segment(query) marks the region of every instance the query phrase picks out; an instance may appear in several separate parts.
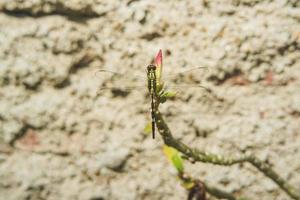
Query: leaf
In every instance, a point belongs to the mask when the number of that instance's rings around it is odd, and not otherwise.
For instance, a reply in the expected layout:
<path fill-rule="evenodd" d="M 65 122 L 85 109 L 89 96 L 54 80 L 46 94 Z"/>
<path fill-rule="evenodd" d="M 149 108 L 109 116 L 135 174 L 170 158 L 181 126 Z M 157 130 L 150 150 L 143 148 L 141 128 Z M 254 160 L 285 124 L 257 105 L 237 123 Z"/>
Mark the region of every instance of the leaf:
<path fill-rule="evenodd" d="M 194 187 L 195 185 L 196 184 L 192 181 L 182 181 L 182 183 L 181 183 L 184 188 L 188 190 Z"/>
<path fill-rule="evenodd" d="M 171 99 L 175 97 L 177 93 L 176 92 L 172 92 L 168 91 L 167 92 L 163 92 L 159 97 L 159 98 L 160 103 L 164 103 L 168 100 L 166 99 Z"/>
<path fill-rule="evenodd" d="M 143 131 L 144 131 L 144 133 L 148 134 L 152 133 L 152 126 L 151 122 L 150 122 L 146 124 Z"/>
<path fill-rule="evenodd" d="M 178 173 L 183 173 L 184 169 L 183 161 L 178 151 L 175 149 L 166 145 L 164 145 L 163 150 L 167 158 L 173 165 L 176 169 L 177 169 Z"/>
<path fill-rule="evenodd" d="M 158 83 L 157 82 L 156 89 L 156 93 L 159 94 L 161 93 L 164 87 L 164 83 L 162 82 Z"/>
<path fill-rule="evenodd" d="M 165 92 L 164 92 L 163 96 L 167 98 L 174 98 L 176 96 L 177 92 L 169 91 Z"/>

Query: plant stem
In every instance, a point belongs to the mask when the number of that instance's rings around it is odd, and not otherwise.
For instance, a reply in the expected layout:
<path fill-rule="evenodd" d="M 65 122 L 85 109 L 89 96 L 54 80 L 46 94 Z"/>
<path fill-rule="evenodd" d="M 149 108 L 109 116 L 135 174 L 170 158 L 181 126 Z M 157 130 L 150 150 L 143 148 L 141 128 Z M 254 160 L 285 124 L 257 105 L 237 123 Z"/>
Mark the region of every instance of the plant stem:
<path fill-rule="evenodd" d="M 296 200 L 300 200 L 300 196 L 293 187 L 289 184 L 274 171 L 271 166 L 255 157 L 254 155 L 242 155 L 236 158 L 229 158 L 210 153 L 202 151 L 198 149 L 192 148 L 188 146 L 180 141 L 174 138 L 169 128 L 165 122 L 158 108 L 159 104 L 157 102 L 155 116 L 156 125 L 160 134 L 163 138 L 165 144 L 172 147 L 176 149 L 182 153 L 186 156 L 196 161 L 207 163 L 213 163 L 211 164 L 230 166 L 239 163 L 247 162 L 254 166 L 266 176 L 273 180 L 276 184 L 292 198 Z M 226 198 L 225 196 L 222 198 Z"/>
<path fill-rule="evenodd" d="M 217 188 L 215 187 L 210 186 L 206 184 L 205 185 L 206 191 L 212 195 L 218 198 L 222 198 L 225 199 L 223 198 L 230 200 L 237 200 L 237 198 L 233 195 Z"/>

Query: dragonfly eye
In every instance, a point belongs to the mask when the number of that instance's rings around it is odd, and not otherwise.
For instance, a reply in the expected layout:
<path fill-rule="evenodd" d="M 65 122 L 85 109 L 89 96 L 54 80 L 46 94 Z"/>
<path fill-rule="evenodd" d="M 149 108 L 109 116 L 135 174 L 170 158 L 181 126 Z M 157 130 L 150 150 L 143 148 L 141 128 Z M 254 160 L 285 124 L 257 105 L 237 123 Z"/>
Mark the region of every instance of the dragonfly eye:
<path fill-rule="evenodd" d="M 147 66 L 147 70 L 149 71 L 154 70 L 156 70 L 156 66 L 152 64 L 151 64 Z"/>

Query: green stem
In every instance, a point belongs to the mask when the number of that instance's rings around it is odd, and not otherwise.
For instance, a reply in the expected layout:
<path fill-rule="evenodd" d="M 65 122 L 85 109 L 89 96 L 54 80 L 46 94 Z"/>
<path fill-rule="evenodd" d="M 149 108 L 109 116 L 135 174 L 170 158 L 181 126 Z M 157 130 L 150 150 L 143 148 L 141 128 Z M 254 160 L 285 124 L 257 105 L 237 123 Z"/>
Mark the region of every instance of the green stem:
<path fill-rule="evenodd" d="M 205 185 L 206 191 L 212 195 L 218 198 L 222 198 L 225 199 L 223 198 L 230 200 L 237 200 L 237 198 L 231 194 L 217 188 L 210 186 L 206 184 Z"/>
<path fill-rule="evenodd" d="M 300 200 L 300 196 L 293 187 L 289 184 L 282 178 L 273 170 L 272 170 L 271 166 L 255 157 L 254 155 L 243 155 L 236 158 L 228 158 L 214 154 L 205 152 L 198 149 L 192 148 L 174 138 L 169 128 L 165 122 L 161 114 L 158 109 L 159 103 L 156 106 L 155 119 L 157 127 L 159 132 L 163 138 L 165 144 L 174 148 L 195 161 L 198 161 L 206 163 L 210 163 L 218 165 L 223 165 L 228 166 L 233 165 L 239 163 L 247 162 L 251 164 L 264 174 L 266 176 L 273 180 L 276 184 L 292 198 L 296 200 Z"/>
<path fill-rule="evenodd" d="M 204 192 L 206 192 L 210 194 L 215 197 L 225 199 L 223 198 L 230 200 L 237 200 L 237 198 L 233 195 L 227 192 L 211 186 L 198 179 L 194 179 L 186 174 L 184 173 L 179 173 L 178 176 L 181 181 L 182 181 L 183 185 L 185 185 L 184 183 L 190 184 L 188 183 L 193 183 L 193 187 L 189 188 L 185 188 L 187 189 L 191 192 L 195 187 L 199 189 L 199 185 L 201 187 L 203 183 L 204 188 Z"/>

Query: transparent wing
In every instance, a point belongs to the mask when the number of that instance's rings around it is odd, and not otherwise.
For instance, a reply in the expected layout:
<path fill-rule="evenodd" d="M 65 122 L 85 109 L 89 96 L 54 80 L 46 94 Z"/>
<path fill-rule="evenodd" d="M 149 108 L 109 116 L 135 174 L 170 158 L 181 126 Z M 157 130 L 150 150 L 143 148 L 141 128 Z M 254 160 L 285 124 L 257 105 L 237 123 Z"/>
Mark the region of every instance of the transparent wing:
<path fill-rule="evenodd" d="M 95 76 L 101 81 L 100 87 L 97 94 L 101 94 L 107 91 L 111 91 L 114 95 L 115 96 L 127 96 L 132 90 L 143 92 L 147 90 L 146 80 L 145 77 L 128 73 L 123 73 L 125 74 L 104 69 L 102 69 L 95 72 Z"/>
<path fill-rule="evenodd" d="M 197 91 L 210 93 L 211 91 L 210 89 L 202 85 L 201 82 L 207 69 L 206 67 L 195 67 L 197 68 L 193 68 L 182 70 L 183 71 L 173 73 L 166 75 L 164 80 L 163 81 L 164 87 L 166 91 L 170 91 L 178 93 L 183 93 L 187 91 L 192 88 L 193 88 L 193 90 L 197 89 Z"/>
<path fill-rule="evenodd" d="M 111 78 L 128 79 L 134 79 L 142 81 L 145 81 L 146 77 L 147 76 L 143 76 L 131 73 L 122 73 L 114 71 L 113 71 L 106 69 L 100 69 L 95 72 L 95 76 L 101 78 Z"/>
<path fill-rule="evenodd" d="M 212 96 L 213 94 L 212 90 L 207 87 L 204 86 L 199 84 L 186 84 L 184 85 L 169 85 L 164 87 L 164 91 L 167 95 L 167 97 L 173 99 L 173 98 L 178 99 L 182 99 L 190 98 L 193 96 L 201 94 L 202 95 L 204 94 Z"/>
<path fill-rule="evenodd" d="M 144 93 L 148 93 L 147 79 L 146 72 L 144 76 L 131 73 L 121 73 L 113 71 L 106 69 L 101 69 L 97 71 L 96 70 L 95 75 L 101 82 L 98 93 L 104 93 L 105 91 L 109 91 L 115 95 L 113 96 L 126 96 L 132 91 L 138 91 Z M 206 67 L 194 67 L 196 68 L 185 69 L 178 72 L 177 70 L 171 73 L 165 74 L 162 75 L 164 86 L 164 91 L 170 91 L 175 92 L 178 94 L 183 94 L 191 88 L 196 89 L 200 92 L 205 92 L 210 93 L 211 91 L 207 88 L 201 85 L 201 80 L 204 74 L 207 69 Z"/>
<path fill-rule="evenodd" d="M 207 72 L 208 68 L 204 67 L 194 67 L 196 68 L 191 68 L 182 70 L 178 72 L 178 70 L 176 70 L 176 72 L 165 75 L 165 79 L 163 80 L 164 90 L 164 91 L 169 92 L 168 95 L 175 98 L 176 99 L 180 99 L 185 101 L 189 101 L 190 98 L 195 97 L 199 97 L 199 95 L 203 97 L 207 96 L 207 97 L 211 98 L 215 96 L 214 92 L 207 86 L 206 87 L 203 83 L 203 78 L 204 76 Z"/>
<path fill-rule="evenodd" d="M 191 68 L 178 71 L 174 72 L 167 73 L 163 75 L 163 81 L 170 82 L 170 81 L 180 82 L 189 82 L 198 80 L 198 82 L 200 81 L 204 74 L 205 73 L 207 72 L 208 68 L 206 67 L 194 67 L 196 68 Z"/>
<path fill-rule="evenodd" d="M 192 88 L 204 90 L 208 92 L 212 91 L 208 88 L 202 85 L 198 84 L 179 84 L 177 85 L 168 85 L 164 88 L 167 89 L 176 89 L 180 90 L 180 89 L 182 90 Z"/>

